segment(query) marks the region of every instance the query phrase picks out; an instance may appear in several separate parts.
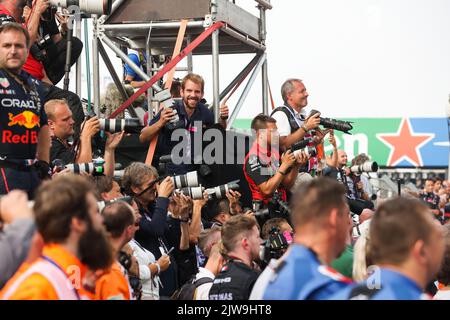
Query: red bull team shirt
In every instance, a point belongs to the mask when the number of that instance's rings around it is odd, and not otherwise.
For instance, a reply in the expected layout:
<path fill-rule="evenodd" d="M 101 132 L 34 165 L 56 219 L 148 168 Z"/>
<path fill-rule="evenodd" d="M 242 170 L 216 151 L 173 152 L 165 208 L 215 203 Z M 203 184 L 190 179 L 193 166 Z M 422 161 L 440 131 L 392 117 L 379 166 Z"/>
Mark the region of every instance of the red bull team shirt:
<path fill-rule="evenodd" d="M 42 92 L 41 83 L 23 71 L 17 76 L 17 80 L 11 75 L 4 70 L 0 70 L 0 157 L 6 157 L 12 159 L 34 159 L 36 154 L 38 139 L 38 135 L 41 127 L 47 125 L 47 117 L 45 113 L 44 106 L 45 101 Z"/>

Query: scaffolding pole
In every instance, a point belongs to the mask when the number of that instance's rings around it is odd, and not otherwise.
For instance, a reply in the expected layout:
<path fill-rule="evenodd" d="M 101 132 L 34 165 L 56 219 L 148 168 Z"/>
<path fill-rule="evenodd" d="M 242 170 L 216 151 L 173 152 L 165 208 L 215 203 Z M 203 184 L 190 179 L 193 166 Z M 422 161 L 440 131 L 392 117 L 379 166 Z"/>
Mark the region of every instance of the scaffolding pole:
<path fill-rule="evenodd" d="M 100 101 L 100 71 L 99 66 L 100 58 L 99 60 L 98 41 L 99 41 L 98 34 L 98 30 L 97 15 L 93 15 L 93 24 L 94 28 L 93 33 L 93 45 L 92 49 L 93 59 L 93 77 L 94 99 L 94 110 L 97 115 L 99 115 Z"/>
<path fill-rule="evenodd" d="M 82 56 L 81 53 L 76 63 L 76 88 L 75 90 L 77 95 L 80 97 L 82 96 L 82 89 L 81 91 L 82 85 Z M 78 19 L 75 23 L 76 27 L 75 34 L 77 38 L 81 40 L 82 38 L 82 34 L 81 29 L 82 19 Z"/>
<path fill-rule="evenodd" d="M 257 64 L 254 69 L 252 74 L 247 83 L 245 88 L 236 105 L 230 117 L 229 118 L 227 126 L 227 130 L 231 129 L 233 123 L 237 117 L 241 108 L 242 108 L 244 102 L 247 97 L 249 92 L 253 85 L 262 67 L 262 66 L 266 60 L 266 53 L 262 54 Z"/>
<path fill-rule="evenodd" d="M 261 75 L 262 81 L 262 96 L 263 114 L 269 115 L 268 90 L 268 71 L 267 58 L 262 66 Z M 261 4 L 259 8 L 260 10 L 260 25 L 261 23 L 260 32 L 260 36 L 262 41 L 265 45 L 266 33 L 266 9 Z"/>

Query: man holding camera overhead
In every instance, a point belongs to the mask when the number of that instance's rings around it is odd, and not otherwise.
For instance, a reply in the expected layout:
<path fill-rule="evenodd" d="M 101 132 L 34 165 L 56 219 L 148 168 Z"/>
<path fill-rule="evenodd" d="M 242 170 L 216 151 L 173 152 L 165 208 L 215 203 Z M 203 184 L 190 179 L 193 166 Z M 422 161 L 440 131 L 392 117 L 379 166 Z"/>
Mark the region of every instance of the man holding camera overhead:
<path fill-rule="evenodd" d="M 288 79 L 283 83 L 281 90 L 284 105 L 275 109 L 271 115 L 276 121 L 280 136 L 280 145 L 283 149 L 287 149 L 295 143 L 305 139 L 313 139 L 311 143 L 315 145 L 321 143 L 325 134 L 321 132 L 318 127 L 320 123 L 320 113 L 307 117 L 304 109 L 308 103 L 308 93 L 301 79 Z M 318 160 L 316 155 L 310 158 L 307 168 L 301 170 L 311 173 L 317 168 Z M 315 136 L 312 135 L 314 129 Z"/>
<path fill-rule="evenodd" d="M 140 141 L 144 143 L 152 140 L 154 136 L 158 134 L 158 141 L 153 164 L 156 165 L 160 156 L 171 154 L 173 149 L 180 142 L 171 140 L 173 134 L 176 129 L 184 129 L 188 143 L 184 148 L 189 154 L 183 156 L 183 158 L 189 159 L 191 163 L 183 163 L 176 165 L 169 163 L 167 169 L 169 174 L 184 174 L 195 169 L 192 165 L 194 157 L 193 153 L 194 147 L 194 134 L 204 128 L 214 124 L 214 114 L 206 105 L 199 101 L 203 100 L 204 92 L 204 81 L 201 76 L 194 74 L 189 74 L 182 80 L 181 87 L 181 94 L 182 100 L 175 103 L 173 107 L 165 108 L 161 110 L 150 122 L 149 126 L 142 130 L 140 137 Z M 226 129 L 226 120 L 228 117 L 228 108 L 225 104 L 220 107 L 220 125 Z"/>
<path fill-rule="evenodd" d="M 14 189 L 21 189 L 27 191 L 30 197 L 39 184 L 39 180 L 48 177 L 50 140 L 47 118 L 44 109 L 44 100 L 40 83 L 28 74 L 21 70 L 27 58 L 30 38 L 28 32 L 21 25 L 11 22 L 0 26 L 0 126 L 1 130 L 0 153 L 0 169 L 1 173 L 0 184 L 0 194 L 5 194 Z"/>

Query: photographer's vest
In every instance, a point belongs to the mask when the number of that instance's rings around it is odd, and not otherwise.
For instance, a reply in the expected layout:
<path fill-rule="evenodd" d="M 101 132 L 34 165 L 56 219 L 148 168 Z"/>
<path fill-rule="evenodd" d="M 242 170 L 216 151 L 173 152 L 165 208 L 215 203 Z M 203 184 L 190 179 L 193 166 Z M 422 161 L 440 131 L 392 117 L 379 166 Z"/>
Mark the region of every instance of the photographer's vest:
<path fill-rule="evenodd" d="M 295 116 L 295 112 L 292 107 L 291 107 L 287 105 L 283 105 L 274 109 L 271 114 L 272 117 L 276 111 L 277 112 L 280 111 L 284 113 L 288 119 L 290 127 L 291 133 L 291 134 L 300 128 L 303 123 L 299 123 L 296 119 Z M 304 119 L 302 120 L 298 119 L 301 121 L 304 121 Z"/>
<path fill-rule="evenodd" d="M 275 112 L 281 111 L 285 114 L 288 120 L 290 128 L 290 132 L 291 134 L 298 130 L 304 123 L 305 119 L 297 119 L 295 116 L 295 112 L 293 108 L 286 104 L 276 108 L 272 111 L 271 116 L 273 116 Z M 311 172 L 317 168 L 318 158 L 317 156 L 311 158 L 309 162 L 307 167 L 300 168 L 300 172 Z M 313 137 L 310 133 L 306 133 L 304 138 L 311 138 Z M 310 143 L 311 146 L 315 144 Z"/>

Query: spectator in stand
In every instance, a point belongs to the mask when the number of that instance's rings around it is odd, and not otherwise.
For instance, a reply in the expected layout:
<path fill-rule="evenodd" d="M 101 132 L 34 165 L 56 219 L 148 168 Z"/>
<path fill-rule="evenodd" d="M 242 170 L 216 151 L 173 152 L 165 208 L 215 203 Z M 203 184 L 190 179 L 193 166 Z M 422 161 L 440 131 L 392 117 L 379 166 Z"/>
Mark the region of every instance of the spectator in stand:
<path fill-rule="evenodd" d="M 425 202 L 434 214 L 435 218 L 441 221 L 442 217 L 441 210 L 440 212 L 439 205 L 440 201 L 439 196 L 434 193 L 434 180 L 431 178 L 427 178 L 429 179 L 426 179 L 424 188 L 420 195 L 421 200 Z"/>

